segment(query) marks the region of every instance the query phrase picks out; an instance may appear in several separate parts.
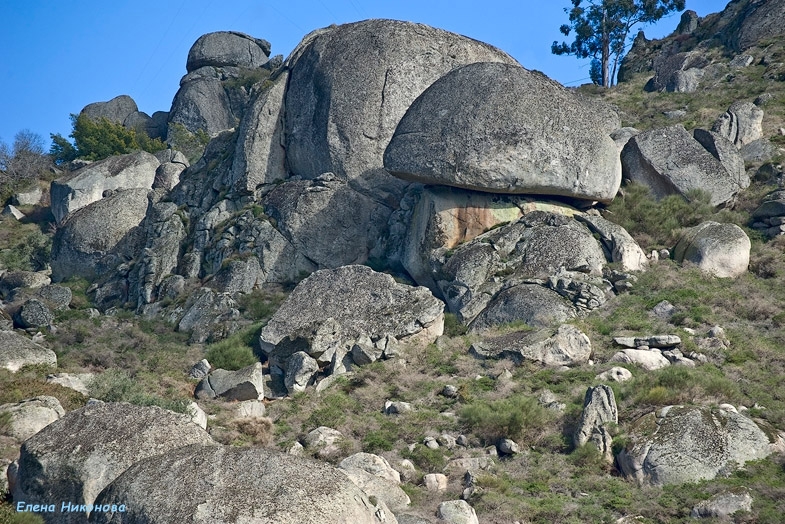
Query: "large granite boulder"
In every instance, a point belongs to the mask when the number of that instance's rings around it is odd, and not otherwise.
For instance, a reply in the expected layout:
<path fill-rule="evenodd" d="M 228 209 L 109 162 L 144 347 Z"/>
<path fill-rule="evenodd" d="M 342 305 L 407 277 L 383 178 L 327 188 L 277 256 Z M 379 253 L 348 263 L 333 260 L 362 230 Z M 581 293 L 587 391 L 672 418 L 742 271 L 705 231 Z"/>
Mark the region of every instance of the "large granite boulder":
<path fill-rule="evenodd" d="M 0 415 L 5 414 L 9 417 L 7 425 L 3 429 L 1 433 L 22 442 L 33 436 L 49 424 L 63 417 L 65 412 L 57 398 L 49 396 L 39 396 L 16 403 L 0 405 Z"/>
<path fill-rule="evenodd" d="M 332 270 L 321 270 L 314 273 L 299 284 L 261 331 L 260 344 L 262 351 L 271 358 L 271 363 L 286 370 L 285 361 L 295 352 L 304 351 L 314 358 L 331 362 L 325 353 L 328 348 L 339 352 L 338 359 L 349 352 L 354 342 L 364 335 L 374 341 L 390 336 L 399 340 L 408 337 L 421 337 L 431 342 L 443 332 L 443 304 L 424 287 L 413 287 L 396 283 L 390 275 L 376 272 L 366 266 L 345 266 Z"/>
<path fill-rule="evenodd" d="M 734 411 L 704 407 L 670 406 L 644 416 L 633 425 L 626 448 L 616 457 L 624 474 L 642 483 L 649 483 L 653 485 L 678 484 L 712 479 L 720 473 L 742 465 L 748 461 L 765 458 L 775 450 L 775 444 L 781 440 L 773 436 L 774 441 L 752 420 Z"/>
<path fill-rule="evenodd" d="M 188 72 L 194 71 L 201 67 L 210 66 L 218 67 L 231 66 L 250 68 L 260 67 L 267 62 L 271 49 L 270 43 L 243 33 L 231 31 L 221 31 L 205 34 L 198 38 L 189 51 L 186 66 Z"/>
<path fill-rule="evenodd" d="M 101 505 L 126 505 L 126 513 L 95 513 L 91 520 L 96 523 L 185 522 L 212 524 L 220 522 L 242 522 L 248 524 L 280 523 L 285 524 L 340 522 L 363 524 L 395 523 L 395 516 L 382 504 L 375 504 L 341 472 L 328 464 L 286 454 L 269 449 L 202 446 L 194 445 L 138 462 L 108 486 L 95 501 Z"/>
<path fill-rule="evenodd" d="M 34 289 L 38 289 L 51 284 L 51 279 L 49 275 L 44 272 L 22 271 L 10 271 L 3 274 L 0 280 L 0 297 L 7 300 L 16 294 L 16 291 L 25 288 Z"/>
<path fill-rule="evenodd" d="M 53 351 L 33 342 L 27 338 L 12 331 L 0 330 L 0 367 L 15 372 L 24 366 L 29 365 L 43 365 L 52 367 L 56 367 L 57 363 L 57 359 L 56 355 Z"/>
<path fill-rule="evenodd" d="M 259 362 L 236 371 L 229 371 L 222 369 L 215 369 L 200 381 L 195 390 L 195 396 L 199 399 L 213 399 L 219 397 L 229 400 L 241 401 L 254 400 L 260 400 L 264 398 L 264 383 L 262 366 Z"/>
<path fill-rule="evenodd" d="M 383 202 L 388 201 L 393 205 L 398 200 L 404 184 L 386 174 L 382 166 L 382 156 L 399 121 L 416 97 L 441 76 L 455 68 L 474 62 L 493 62 L 516 63 L 509 55 L 489 45 L 425 25 L 393 20 L 368 20 L 324 29 L 307 36 L 287 63 L 291 69 L 285 104 L 285 147 L 289 169 L 294 174 L 310 180 L 328 171 L 349 179 L 352 186 Z"/>
<path fill-rule="evenodd" d="M 749 178 L 736 172 L 731 173 L 719 160 L 708 151 L 680 124 L 666 128 L 657 129 L 641 133 L 631 138 L 622 151 L 622 165 L 625 178 L 648 186 L 657 199 L 673 194 L 686 194 L 691 190 L 700 189 L 709 193 L 711 205 L 718 205 L 728 201 L 741 190 L 749 186 Z"/>
<path fill-rule="evenodd" d="M 119 189 L 150 189 L 154 182 L 156 170 L 161 162 L 152 154 L 141 151 L 134 153 L 110 157 L 104 160 L 90 164 L 65 177 L 53 181 L 51 185 L 51 209 L 58 225 L 62 225 L 69 214 L 103 198 L 107 194 Z"/>
<path fill-rule="evenodd" d="M 113 269 L 120 263 L 133 259 L 141 248 L 138 227 L 146 215 L 148 204 L 148 189 L 129 189 L 116 192 L 73 213 L 55 235 L 53 241 L 51 265 L 52 269 L 52 280 L 58 282 L 73 276 L 80 276 L 90 279 Z"/>
<path fill-rule="evenodd" d="M 33 504 L 56 504 L 58 509 L 61 502 L 69 502 L 74 505 L 92 504 L 101 491 L 131 465 L 141 460 L 192 444 L 211 445 L 213 440 L 203 429 L 191 422 L 189 417 L 155 407 L 143 407 L 120 403 L 97 403 L 69 413 L 46 427 L 24 443 L 20 453 L 16 486 L 13 495 L 15 500 Z M 49 524 L 85 523 L 87 515 L 78 511 L 41 514 Z"/>
<path fill-rule="evenodd" d="M 578 365 L 588 362 L 592 352 L 590 339 L 576 327 L 565 323 L 556 330 L 543 330 L 535 332 L 516 332 L 475 342 L 470 349 L 471 353 L 482 358 L 508 358 L 519 364 L 525 361 L 532 361 L 554 367 Z"/>
<path fill-rule="evenodd" d="M 529 71 L 517 65 L 498 63 L 475 63 L 456 69 L 436 81 L 414 101 L 398 125 L 384 156 L 385 169 L 407 181 L 454 186 L 497 193 L 522 193 L 552 195 L 609 202 L 616 196 L 621 180 L 621 168 L 615 144 L 609 134 L 621 126 L 618 115 L 610 108 L 580 97 L 538 72 Z"/>
<path fill-rule="evenodd" d="M 106 119 L 117 124 L 123 124 L 130 115 L 139 111 L 136 103 L 129 95 L 121 95 L 105 102 L 97 102 L 89 104 L 82 109 L 79 116 L 84 116 L 95 121 Z"/>
<path fill-rule="evenodd" d="M 727 45 L 737 51 L 742 51 L 750 48 L 761 42 L 778 38 L 785 34 L 785 23 L 785 0 L 770 0 L 768 1 L 752 1 L 741 4 L 741 8 L 735 18 L 725 29 L 722 36 Z"/>
<path fill-rule="evenodd" d="M 695 129 L 692 136 L 710 153 L 720 162 L 733 179 L 743 181 L 747 178 L 745 166 L 745 161 L 741 154 L 732 141 L 722 134 L 713 131 L 709 131 L 701 129 Z"/>
<path fill-rule="evenodd" d="M 703 68 L 709 63 L 702 52 L 682 52 L 656 60 L 654 64 L 655 75 L 646 88 L 652 91 L 661 91 L 691 93 L 696 91 L 704 74 Z"/>
<path fill-rule="evenodd" d="M 673 250 L 673 258 L 678 262 L 688 261 L 695 264 L 703 270 L 722 278 L 734 278 L 745 274 L 749 265 L 751 244 L 750 239 L 740 227 L 734 224 L 725 224 L 709 221 L 683 231 L 678 242 Z"/>
<path fill-rule="evenodd" d="M 594 444 L 607 460 L 612 461 L 613 457 L 611 428 L 607 426 L 618 424 L 618 411 L 613 390 L 608 385 L 599 385 L 590 388 L 586 391 L 582 413 L 573 437 L 573 441 L 576 448 L 581 447 L 589 443 Z"/>
<path fill-rule="evenodd" d="M 726 112 L 720 116 L 714 124 L 712 130 L 728 139 L 735 145 L 740 148 L 757 140 L 762 137 L 762 124 L 764 111 L 754 104 L 750 102 L 739 101 L 732 104 Z"/>
<path fill-rule="evenodd" d="M 224 85 L 223 81 L 232 77 L 211 67 L 204 67 L 185 76 L 181 81 L 180 87 L 175 95 L 169 115 L 169 124 L 180 124 L 191 133 L 195 133 L 201 130 L 212 136 L 216 135 L 222 131 L 234 128 L 239 121 L 241 115 L 232 104 L 232 100 Z M 170 129 L 168 139 L 171 143 L 174 131 Z"/>
<path fill-rule="evenodd" d="M 491 298 L 481 312 L 468 324 L 473 331 L 480 331 L 495 326 L 516 323 L 523 323 L 532 327 L 544 328 L 568 320 L 577 316 L 576 309 L 555 292 L 537 284 L 520 284 L 503 290 Z M 468 318 L 459 311 L 458 315 L 465 323 Z"/>

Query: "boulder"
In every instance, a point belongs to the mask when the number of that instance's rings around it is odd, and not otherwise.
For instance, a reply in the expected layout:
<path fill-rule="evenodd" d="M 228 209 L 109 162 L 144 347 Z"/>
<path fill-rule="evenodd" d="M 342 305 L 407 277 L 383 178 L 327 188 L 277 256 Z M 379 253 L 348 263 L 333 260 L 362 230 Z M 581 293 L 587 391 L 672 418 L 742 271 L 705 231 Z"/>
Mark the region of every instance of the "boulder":
<path fill-rule="evenodd" d="M 217 293 L 207 287 L 199 289 L 187 299 L 184 308 L 185 312 L 178 323 L 177 330 L 183 332 L 191 331 L 190 340 L 195 343 L 202 343 L 209 340 L 219 340 L 234 331 L 238 327 L 233 323 L 241 316 L 236 307 L 236 303 L 228 293 Z"/>
<path fill-rule="evenodd" d="M 43 365 L 53 367 L 57 367 L 57 358 L 54 352 L 29 340 L 29 339 L 12 331 L 0 330 L 0 367 L 7 369 L 14 372 L 27 365 Z"/>
<path fill-rule="evenodd" d="M 148 189 L 129 189 L 118 191 L 108 197 L 97 201 L 71 214 L 65 224 L 58 229 L 53 239 L 51 264 L 52 268 L 52 279 L 56 282 L 75 276 L 91 279 L 112 270 L 121 263 L 134 258 L 141 248 L 140 232 L 138 227 L 146 215 L 148 204 Z"/>
<path fill-rule="evenodd" d="M 298 252 L 321 268 L 332 268 L 352 264 L 362 264 L 368 260 L 371 250 L 380 240 L 390 212 L 386 206 L 352 189 L 347 180 L 331 173 L 325 173 L 312 180 L 303 180 L 286 182 L 278 186 L 263 200 L 266 213 L 275 221 L 276 227 Z"/>
<path fill-rule="evenodd" d="M 299 351 L 291 355 L 288 360 L 284 382 L 286 387 L 290 394 L 305 391 L 306 387 L 311 383 L 316 374 L 319 370 L 319 366 L 316 360 L 303 351 Z"/>
<path fill-rule="evenodd" d="M 411 501 L 407 494 L 405 493 L 398 483 L 372 474 L 362 469 L 350 467 L 341 467 L 341 469 L 354 484 L 368 496 L 381 501 L 393 511 L 398 511 L 407 509 Z"/>
<path fill-rule="evenodd" d="M 91 520 L 97 524 L 141 522 L 182 522 L 186 520 L 198 524 L 240 521 L 249 524 L 275 523 L 292 524 L 311 522 L 348 522 L 360 524 L 375 524 L 396 522 L 393 514 L 381 505 L 374 505 L 367 496 L 335 468 L 327 464 L 263 448 L 243 448 L 194 445 L 171 451 L 161 456 L 140 461 L 129 469 L 102 492 L 96 503 L 102 505 L 125 504 L 127 513 L 95 513 Z"/>
<path fill-rule="evenodd" d="M 765 2 L 750 2 L 742 4 L 737 16 L 725 29 L 722 36 L 724 41 L 733 49 L 737 51 L 743 51 L 765 41 L 777 39 L 785 33 L 781 22 L 785 17 L 785 3 L 781 0 L 772 0 Z"/>
<path fill-rule="evenodd" d="M 13 205 L 9 205 L 4 206 L 2 213 L 3 216 L 8 216 L 12 217 L 17 220 L 21 220 L 27 216 Z"/>
<path fill-rule="evenodd" d="M 51 279 L 49 275 L 43 272 L 21 271 L 9 271 L 2 275 L 0 279 L 0 297 L 4 299 L 10 299 L 12 294 L 15 290 L 23 288 L 38 289 L 51 283 Z"/>
<path fill-rule="evenodd" d="M 528 332 L 516 332 L 498 337 L 486 339 L 472 344 L 469 352 L 484 358 L 512 358 L 517 364 L 529 360 L 556 367 L 576 365 L 585 363 L 589 360 L 592 350 L 589 338 L 574 326 L 565 323 L 555 331 L 551 330 L 542 330 L 534 333 Z"/>
<path fill-rule="evenodd" d="M 184 78 L 173 100 L 169 118 L 170 130 L 167 138 L 171 143 L 174 138 L 172 124 L 180 124 L 191 133 L 196 133 L 201 130 L 209 135 L 214 136 L 223 131 L 234 128 L 237 124 L 241 115 L 235 112 L 230 96 L 222 82 L 223 76 L 211 67 L 204 67 Z M 204 74 L 197 75 L 198 71 Z"/>
<path fill-rule="evenodd" d="M 744 416 L 731 411 L 693 406 L 668 406 L 656 412 L 646 415 L 634 423 L 627 446 L 616 458 L 623 473 L 639 482 L 655 485 L 678 484 L 712 479 L 720 473 L 751 460 L 758 460 L 766 457 L 772 452 L 773 446 L 768 436 L 755 422 Z"/>
<path fill-rule="evenodd" d="M 5 435 L 13 438 L 20 442 L 24 441 L 36 434 L 49 424 L 63 417 L 65 412 L 57 398 L 49 396 L 39 396 L 16 403 L 0 405 L 0 415 L 7 414 L 10 418 L 1 432 Z"/>
<path fill-rule="evenodd" d="M 232 168 L 232 184 L 237 190 L 252 192 L 259 185 L 279 182 L 289 177 L 286 167 L 286 152 L 284 148 L 284 97 L 289 76 L 288 72 L 284 72 L 274 80 L 271 86 L 260 91 L 246 111 L 240 124 Z"/>
<path fill-rule="evenodd" d="M 745 167 L 745 160 L 731 141 L 725 136 L 717 132 L 698 129 L 693 130 L 693 137 L 710 153 L 720 162 L 733 179 L 737 180 L 741 183 L 748 178 Z"/>
<path fill-rule="evenodd" d="M 624 382 L 632 378 L 632 373 L 625 368 L 615 366 L 610 369 L 602 373 L 598 374 L 595 378 L 595 380 L 600 381 L 607 381 Z"/>
<path fill-rule="evenodd" d="M 264 402 L 260 400 L 248 400 L 244 401 L 238 402 L 233 411 L 234 418 L 239 419 L 257 419 L 264 418 L 266 414 L 266 410 Z"/>
<path fill-rule="evenodd" d="M 56 384 L 71 389 L 80 393 L 85 396 L 89 396 L 89 387 L 95 375 L 92 373 L 55 373 L 47 375 L 46 380 L 47 383 Z"/>
<path fill-rule="evenodd" d="M 192 422 L 203 429 L 207 430 L 207 423 L 208 419 L 207 415 L 196 402 L 190 401 L 186 407 L 186 413 L 190 418 Z"/>
<path fill-rule="evenodd" d="M 384 156 L 384 166 L 389 172 L 405 180 L 429 184 L 439 184 L 497 193 L 519 193 L 553 195 L 609 202 L 616 196 L 621 180 L 621 168 L 616 147 L 609 134 L 621 126 L 615 111 L 581 98 L 538 72 L 531 72 L 517 65 L 498 63 L 475 63 L 453 70 L 435 82 L 414 101 L 398 125 Z"/>
<path fill-rule="evenodd" d="M 749 185 L 749 177 L 738 178 L 739 173 L 730 173 L 723 164 L 708 151 L 679 124 L 671 127 L 643 132 L 630 139 L 622 152 L 622 165 L 625 178 L 648 186 L 657 199 L 673 194 L 685 194 L 691 190 L 700 189 L 709 193 L 711 205 L 718 205 L 728 201 L 738 192 Z"/>
<path fill-rule="evenodd" d="M 121 95 L 105 102 L 97 102 L 89 104 L 81 110 L 80 116 L 85 116 L 91 120 L 98 121 L 103 118 L 117 124 L 123 124 L 128 116 L 139 111 L 136 103 L 129 95 Z"/>
<path fill-rule="evenodd" d="M 229 371 L 221 369 L 215 369 L 198 384 L 195 391 L 196 399 L 213 399 L 219 397 L 229 400 L 243 401 L 248 400 L 260 400 L 264 398 L 263 374 L 261 363 L 257 363 L 236 371 Z"/>
<path fill-rule="evenodd" d="M 480 331 L 496 325 L 502 325 L 517 322 L 522 322 L 531 327 L 549 327 L 553 324 L 563 322 L 576 316 L 576 310 L 555 292 L 536 284 L 521 284 L 504 290 L 494 297 L 482 311 L 469 325 L 472 331 Z"/>
<path fill-rule="evenodd" d="M 438 517 L 447 523 L 452 524 L 480 524 L 475 511 L 465 500 L 453 500 L 442 502 L 439 506 L 437 512 Z"/>
<path fill-rule="evenodd" d="M 15 193 L 12 200 L 14 204 L 22 206 L 36 206 L 40 204 L 43 196 L 43 191 L 39 185 L 37 185 L 29 189 Z"/>
<path fill-rule="evenodd" d="M 699 52 L 682 52 L 656 60 L 654 65 L 655 76 L 647 86 L 650 91 L 661 91 L 690 93 L 696 91 L 704 73 L 702 69 L 709 63 L 703 54 Z"/>
<path fill-rule="evenodd" d="M 304 440 L 304 447 L 318 456 L 324 458 L 336 455 L 340 450 L 339 445 L 344 439 L 343 435 L 337 430 L 323 426 L 320 426 L 307 434 Z"/>
<path fill-rule="evenodd" d="M 748 163 L 757 163 L 759 164 L 772 161 L 781 150 L 779 149 L 766 138 L 760 138 L 762 139 L 755 140 L 741 147 L 740 153 L 744 161 Z"/>
<path fill-rule="evenodd" d="M 437 473 L 435 474 L 427 474 L 423 476 L 423 484 L 427 491 L 434 492 L 442 492 L 446 491 L 448 484 L 448 479 L 446 475 Z M 399 521 L 400 524 L 400 518 Z"/>
<path fill-rule="evenodd" d="M 425 288 L 397 284 L 390 275 L 376 272 L 366 266 L 346 266 L 331 270 L 316 271 L 298 285 L 262 330 L 260 336 L 261 350 L 281 365 L 294 352 L 303 351 L 316 358 L 320 358 L 328 346 L 338 340 L 346 340 L 341 346 L 349 350 L 353 341 L 364 335 L 375 341 L 391 335 L 397 339 L 418 336 L 431 342 L 443 332 L 443 304 Z M 328 339 L 312 336 L 329 321 L 331 325 Z M 331 341 L 327 344 L 317 343 L 319 339 Z"/>
<path fill-rule="evenodd" d="M 285 147 L 289 169 L 294 174 L 310 180 L 327 171 L 349 179 L 352 186 L 364 193 L 394 206 L 400 197 L 404 184 L 389 176 L 383 169 L 382 155 L 400 120 L 415 98 L 442 75 L 460 66 L 476 62 L 493 62 L 516 63 L 510 56 L 491 46 L 456 34 L 415 23 L 389 20 L 367 20 L 324 29 L 307 36 L 287 61 L 291 70 L 285 103 Z"/>
<path fill-rule="evenodd" d="M 57 311 L 65 310 L 69 308 L 73 295 L 71 289 L 65 286 L 56 285 L 46 285 L 39 288 L 33 293 L 33 297 L 45 303 L 48 307 Z"/>
<path fill-rule="evenodd" d="M 638 244 L 624 228 L 602 217 L 584 214 L 576 214 L 574 218 L 588 226 L 592 233 L 597 234 L 606 250 L 610 255 L 610 262 L 621 264 L 621 268 L 626 271 L 641 271 L 646 269 L 648 265 L 648 260 L 645 253 Z"/>
<path fill-rule="evenodd" d="M 156 170 L 154 180 L 152 185 L 152 189 L 162 189 L 169 191 L 179 183 L 181 173 L 187 168 L 181 164 L 170 162 L 166 162 L 160 164 Z"/>
<path fill-rule="evenodd" d="M 34 328 L 50 325 L 54 320 L 54 315 L 47 305 L 36 299 L 30 299 L 23 303 L 15 316 L 16 324 L 23 329 Z"/>
<path fill-rule="evenodd" d="M 711 499 L 700 502 L 692 508 L 691 516 L 694 518 L 710 518 L 727 519 L 737 512 L 752 512 L 752 507 L 753 499 L 749 492 L 743 489 L 736 492 L 724 492 L 711 497 Z"/>
<path fill-rule="evenodd" d="M 738 101 L 732 104 L 726 112 L 717 119 L 711 130 L 726 138 L 739 148 L 761 138 L 762 136 L 762 124 L 764 111 L 751 102 Z"/>
<path fill-rule="evenodd" d="M 109 193 L 123 189 L 150 189 L 154 181 L 156 171 L 161 162 L 152 154 L 141 151 L 124 155 L 115 156 L 96 162 L 52 182 L 50 191 L 52 212 L 58 224 L 62 225 L 67 217 L 75 211 L 104 198 L 105 192 Z"/>
<path fill-rule="evenodd" d="M 339 467 L 347 470 L 353 468 L 362 470 L 370 474 L 400 485 L 401 480 L 400 473 L 393 468 L 386 459 L 375 454 L 365 453 L 361 452 L 348 456 L 339 463 Z"/>
<path fill-rule="evenodd" d="M 260 67 L 267 62 L 271 49 L 270 43 L 243 33 L 231 31 L 222 31 L 205 34 L 199 37 L 189 50 L 186 66 L 188 73 L 202 67 L 209 66 L 219 67 L 230 66 L 242 67 L 251 69 Z"/>
<path fill-rule="evenodd" d="M 762 197 L 760 206 L 752 213 L 752 218 L 757 220 L 768 219 L 775 217 L 785 216 L 785 190 L 776 190 Z M 0 291 L 5 280 L 5 277 L 1 283 L 0 281 Z"/>
<path fill-rule="evenodd" d="M 617 362 L 629 364 L 634 364 L 639 366 L 646 370 L 651 371 L 663 368 L 669 366 L 670 362 L 662 354 L 659 350 L 649 350 L 625 349 L 616 353 L 610 358 L 609 362 Z"/>
<path fill-rule="evenodd" d="M 203 359 L 198 362 L 194 364 L 189 372 L 189 378 L 196 379 L 202 379 L 207 376 L 212 368 L 210 364 L 207 359 Z"/>
<path fill-rule="evenodd" d="M 744 231 L 738 226 L 734 224 L 722 224 L 709 221 L 683 231 L 673 251 L 674 261 L 681 262 L 687 261 L 695 264 L 702 270 L 721 278 L 736 278 L 746 273 L 749 264 L 751 244 L 750 240 Z"/>
<path fill-rule="evenodd" d="M 189 417 L 155 407 L 143 407 L 120 403 L 96 403 L 72 412 L 52 423 L 25 442 L 21 448 L 17 480 L 13 496 L 16 501 L 22 500 L 30 504 L 51 504 L 55 501 L 66 501 L 75 505 L 92 504 L 101 491 L 129 467 L 140 460 L 192 444 L 210 445 L 213 441 L 206 432 L 191 422 Z M 87 514 L 79 512 L 57 512 L 48 522 L 63 524 L 84 522 Z"/>
<path fill-rule="evenodd" d="M 609 462 L 613 460 L 612 437 L 610 430 L 607 426 L 611 424 L 618 424 L 618 410 L 613 391 L 609 386 L 601 385 L 588 388 L 584 398 L 583 411 L 573 438 L 575 448 L 582 447 L 591 441 Z"/>

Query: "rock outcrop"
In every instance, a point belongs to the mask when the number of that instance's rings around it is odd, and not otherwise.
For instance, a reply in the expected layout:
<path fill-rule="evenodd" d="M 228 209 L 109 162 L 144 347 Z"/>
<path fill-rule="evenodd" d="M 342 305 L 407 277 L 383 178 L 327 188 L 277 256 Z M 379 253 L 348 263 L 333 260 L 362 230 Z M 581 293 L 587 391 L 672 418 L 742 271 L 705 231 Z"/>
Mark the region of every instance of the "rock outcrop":
<path fill-rule="evenodd" d="M 117 124 L 123 124 L 127 118 L 138 111 L 137 103 L 128 95 L 121 95 L 105 102 L 97 102 L 89 104 L 82 109 L 79 116 L 84 116 L 92 120 L 97 121 L 103 118 Z"/>
<path fill-rule="evenodd" d="M 476 342 L 470 348 L 471 353 L 482 358 L 509 358 L 519 364 L 526 360 L 538 362 L 548 366 L 564 366 L 579 365 L 588 361 L 592 353 L 591 342 L 587 336 L 574 326 L 567 324 L 561 326 L 554 332 L 550 330 L 544 330 L 535 333 L 517 332 Z"/>
<path fill-rule="evenodd" d="M 252 365 L 233 372 L 221 369 L 215 369 L 199 382 L 195 391 L 195 396 L 200 399 L 213 399 L 219 397 L 229 400 L 241 401 L 254 400 L 261 400 L 264 396 L 264 384 L 262 366 L 259 362 Z"/>
<path fill-rule="evenodd" d="M 150 189 L 155 179 L 155 174 L 160 162 L 154 155 L 142 151 L 125 155 L 113 156 L 101 161 L 93 163 L 65 177 L 53 181 L 51 187 L 51 209 L 58 225 L 62 225 L 67 217 L 75 211 L 101 199 L 117 190 L 126 189 Z"/>
<path fill-rule="evenodd" d="M 210 445 L 213 441 L 206 432 L 191 422 L 189 417 L 154 407 L 142 407 L 119 403 L 97 403 L 69 413 L 46 427 L 24 443 L 21 450 L 14 499 L 33 504 L 51 504 L 55 501 L 68 501 L 75 505 L 92 504 L 101 491 L 130 466 L 140 460 L 192 444 Z M 83 523 L 88 515 L 79 512 L 43 514 L 49 524 Z"/>
<path fill-rule="evenodd" d="M 717 119 L 712 128 L 712 131 L 716 132 L 729 140 L 739 148 L 754 142 L 762 137 L 762 123 L 764 114 L 763 110 L 750 102 L 739 101 L 732 104 L 726 112 Z"/>
<path fill-rule="evenodd" d="M 481 191 L 554 195 L 607 202 L 614 198 L 621 182 L 621 170 L 615 145 L 609 134 L 621 126 L 619 118 L 611 109 L 578 97 L 540 73 L 528 71 L 520 66 L 500 63 L 479 63 L 465 66 L 447 74 L 435 82 L 414 101 L 398 125 L 384 156 L 385 168 L 396 176 L 416 182 L 454 186 Z"/>
<path fill-rule="evenodd" d="M 299 284 L 261 331 L 260 342 L 262 351 L 270 357 L 271 364 L 283 370 L 287 368 L 286 362 L 292 354 L 301 350 L 324 364 L 338 364 L 351 350 L 352 344 L 364 334 L 373 342 L 389 336 L 396 338 L 419 337 L 432 342 L 443 330 L 443 303 L 432 296 L 426 288 L 408 286 L 396 283 L 391 276 L 376 272 L 366 266 L 346 266 L 333 270 L 319 270 Z"/>
<path fill-rule="evenodd" d="M 684 230 L 673 250 L 673 258 L 678 262 L 687 261 L 696 264 L 699 268 L 720 278 L 735 278 L 746 273 L 750 258 L 751 243 L 749 238 L 741 228 L 734 224 L 724 224 L 708 221 L 694 227 Z"/>
<path fill-rule="evenodd" d="M 583 409 L 573 440 L 576 447 L 581 447 L 589 443 L 593 443 L 601 454 L 609 461 L 613 461 L 612 438 L 609 426 L 618 423 L 618 412 L 613 391 L 609 386 L 599 385 L 588 389 L 585 395 Z"/>
<path fill-rule="evenodd" d="M 721 472 L 743 465 L 746 461 L 763 459 L 773 452 L 773 443 L 762 429 L 750 419 L 733 411 L 703 407 L 670 406 L 645 416 L 636 422 L 630 434 L 628 446 L 616 457 L 624 474 L 640 482 L 654 485 L 675 484 L 711 479 Z"/>
<path fill-rule="evenodd" d="M 631 138 L 622 152 L 622 165 L 625 178 L 648 186 L 657 199 L 673 194 L 685 194 L 692 190 L 699 189 L 709 193 L 711 205 L 718 205 L 728 201 L 741 190 L 749 186 L 749 178 L 736 170 L 729 172 L 725 165 L 708 151 L 680 125 L 644 132 Z"/>
<path fill-rule="evenodd" d="M 187 72 L 192 72 L 202 67 L 220 67 L 231 66 L 249 68 L 259 68 L 267 62 L 271 49 L 270 43 L 243 33 L 231 31 L 223 31 L 204 34 L 198 38 L 189 51 L 186 66 Z"/>

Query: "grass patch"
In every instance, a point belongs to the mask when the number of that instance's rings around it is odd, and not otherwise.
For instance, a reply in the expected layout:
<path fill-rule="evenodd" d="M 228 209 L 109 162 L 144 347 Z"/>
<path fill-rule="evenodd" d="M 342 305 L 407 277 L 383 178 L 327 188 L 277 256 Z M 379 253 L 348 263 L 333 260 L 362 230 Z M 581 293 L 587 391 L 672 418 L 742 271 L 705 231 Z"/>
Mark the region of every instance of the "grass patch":
<path fill-rule="evenodd" d="M 260 324 L 255 324 L 219 342 L 212 344 L 207 347 L 206 356 L 212 367 L 229 370 L 237 370 L 252 365 L 260 360 L 254 355 L 253 346 L 255 341 L 258 337 L 260 328 Z"/>

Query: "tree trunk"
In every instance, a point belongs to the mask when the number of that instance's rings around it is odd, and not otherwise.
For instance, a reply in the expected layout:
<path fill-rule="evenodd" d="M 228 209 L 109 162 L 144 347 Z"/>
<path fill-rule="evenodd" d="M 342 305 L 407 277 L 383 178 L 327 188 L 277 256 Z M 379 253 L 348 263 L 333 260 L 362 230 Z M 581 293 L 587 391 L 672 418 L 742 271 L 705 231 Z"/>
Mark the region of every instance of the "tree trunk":
<path fill-rule="evenodd" d="M 602 42 L 602 55 L 601 59 L 602 71 L 602 85 L 606 88 L 610 87 L 609 67 L 610 55 L 610 32 L 607 20 L 607 9 L 603 8 L 602 36 L 601 34 Z"/>

